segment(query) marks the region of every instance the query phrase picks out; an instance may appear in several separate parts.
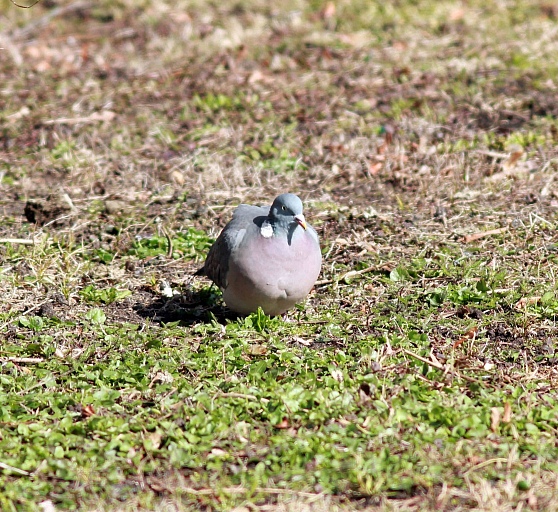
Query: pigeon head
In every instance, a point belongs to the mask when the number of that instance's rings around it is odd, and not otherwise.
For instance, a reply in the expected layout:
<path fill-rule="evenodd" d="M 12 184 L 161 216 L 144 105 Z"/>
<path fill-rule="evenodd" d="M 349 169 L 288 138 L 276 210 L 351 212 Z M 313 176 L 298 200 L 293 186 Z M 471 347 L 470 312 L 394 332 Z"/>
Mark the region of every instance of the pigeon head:
<path fill-rule="evenodd" d="M 283 228 L 288 229 L 292 226 L 296 227 L 296 224 L 300 225 L 305 231 L 308 228 L 303 214 L 303 204 L 299 197 L 291 193 L 286 193 L 278 196 L 274 201 L 270 209 L 269 220 L 272 225 L 277 225 Z"/>

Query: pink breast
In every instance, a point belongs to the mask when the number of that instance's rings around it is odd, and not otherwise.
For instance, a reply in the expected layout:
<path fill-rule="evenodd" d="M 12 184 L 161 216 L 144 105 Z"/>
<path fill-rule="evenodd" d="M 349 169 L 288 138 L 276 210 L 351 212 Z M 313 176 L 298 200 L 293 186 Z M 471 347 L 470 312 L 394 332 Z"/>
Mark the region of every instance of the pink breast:
<path fill-rule="evenodd" d="M 266 294 L 285 297 L 293 297 L 302 300 L 313 286 L 319 274 L 321 266 L 321 252 L 318 244 L 307 231 L 297 234 L 296 231 L 290 246 L 285 238 L 259 238 L 249 246 L 243 249 L 252 256 L 247 258 L 236 258 L 237 263 L 242 261 L 251 263 L 247 265 L 239 265 L 240 270 L 257 287 L 261 287 Z M 259 254 L 258 259 L 253 256 Z"/>

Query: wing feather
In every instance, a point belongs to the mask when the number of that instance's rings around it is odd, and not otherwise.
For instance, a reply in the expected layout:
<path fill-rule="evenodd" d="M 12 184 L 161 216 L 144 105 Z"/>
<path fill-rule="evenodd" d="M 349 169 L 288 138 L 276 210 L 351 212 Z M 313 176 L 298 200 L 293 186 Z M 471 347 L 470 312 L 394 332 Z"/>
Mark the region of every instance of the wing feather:
<path fill-rule="evenodd" d="M 205 275 L 223 290 L 227 287 L 227 276 L 231 255 L 239 246 L 242 242 L 247 231 L 255 228 L 254 220 L 258 217 L 267 216 L 269 212 L 269 208 L 240 204 L 235 210 L 232 219 L 223 229 L 215 242 L 211 247 L 203 267 L 196 272 L 197 275 Z"/>

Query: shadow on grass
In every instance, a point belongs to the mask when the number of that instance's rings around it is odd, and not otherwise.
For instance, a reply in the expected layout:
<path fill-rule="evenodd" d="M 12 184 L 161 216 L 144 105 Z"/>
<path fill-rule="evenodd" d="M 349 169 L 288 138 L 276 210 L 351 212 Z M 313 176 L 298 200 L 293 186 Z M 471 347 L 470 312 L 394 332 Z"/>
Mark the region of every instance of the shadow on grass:
<path fill-rule="evenodd" d="M 227 319 L 233 320 L 239 317 L 223 305 L 220 294 L 212 287 L 199 291 L 189 289 L 178 295 L 168 298 L 159 296 L 149 303 L 136 303 L 134 309 L 138 315 L 160 324 L 178 321 L 180 325 L 187 326 L 199 323 L 208 323 L 214 320 L 224 325 Z"/>

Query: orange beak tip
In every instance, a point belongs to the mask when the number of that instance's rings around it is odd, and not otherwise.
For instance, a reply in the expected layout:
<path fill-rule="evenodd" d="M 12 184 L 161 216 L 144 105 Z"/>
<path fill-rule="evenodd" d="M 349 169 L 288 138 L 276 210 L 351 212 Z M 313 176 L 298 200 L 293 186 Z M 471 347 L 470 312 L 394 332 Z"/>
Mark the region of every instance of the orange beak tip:
<path fill-rule="evenodd" d="M 299 214 L 294 216 L 295 221 L 305 230 L 307 230 L 307 224 L 305 218 L 303 214 Z"/>

